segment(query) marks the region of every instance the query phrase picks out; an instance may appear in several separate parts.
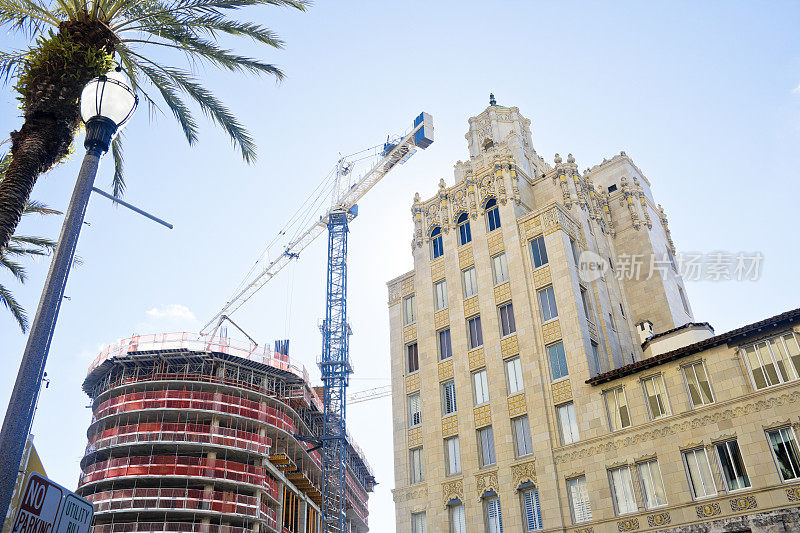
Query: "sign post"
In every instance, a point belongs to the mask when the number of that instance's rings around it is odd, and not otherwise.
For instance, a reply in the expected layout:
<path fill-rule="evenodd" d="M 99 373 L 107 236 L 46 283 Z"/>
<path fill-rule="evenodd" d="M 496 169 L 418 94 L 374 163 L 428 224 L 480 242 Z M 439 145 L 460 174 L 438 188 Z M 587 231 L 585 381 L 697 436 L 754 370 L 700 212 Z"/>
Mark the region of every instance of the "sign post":
<path fill-rule="evenodd" d="M 93 515 L 93 507 L 91 503 L 63 487 L 51 481 L 37 472 L 32 472 L 28 477 L 11 531 L 11 533 L 89 533 Z"/>

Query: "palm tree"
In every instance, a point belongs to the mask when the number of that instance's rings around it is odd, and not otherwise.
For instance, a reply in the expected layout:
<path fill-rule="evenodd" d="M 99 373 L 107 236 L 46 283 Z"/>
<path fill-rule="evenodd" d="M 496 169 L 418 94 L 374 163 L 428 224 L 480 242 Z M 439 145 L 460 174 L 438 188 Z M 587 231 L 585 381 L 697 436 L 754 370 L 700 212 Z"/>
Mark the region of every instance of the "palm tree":
<path fill-rule="evenodd" d="M 272 48 L 282 48 L 282 41 L 270 30 L 258 24 L 231 19 L 227 13 L 241 8 L 264 5 L 283 6 L 305 10 L 309 2 L 303 0 L 0 0 L 0 24 L 25 33 L 35 42 L 29 49 L 0 53 L 0 77 L 15 79 L 24 121 L 20 129 L 12 133 L 11 163 L 0 186 L 0 249 L 7 244 L 20 219 L 37 177 L 68 157 L 80 121 L 79 98 L 82 89 L 88 81 L 118 66 L 126 73 L 134 89 L 148 105 L 151 114 L 162 111 L 162 105 L 177 119 L 190 146 L 197 141 L 198 125 L 187 103 L 187 98 L 226 132 L 247 163 L 254 161 L 256 153 L 253 140 L 230 110 L 192 75 L 190 68 L 197 62 L 232 71 L 274 76 L 279 81 L 284 75 L 275 65 L 237 54 L 216 44 L 220 35 L 243 37 Z M 119 195 L 124 189 L 121 146 L 119 136 L 111 147 L 115 162 L 114 192 Z M 152 52 L 180 52 L 189 69 L 158 61 Z"/>
<path fill-rule="evenodd" d="M 55 247 L 56 243 L 52 240 L 40 237 L 22 236 L 13 236 L 6 247 L 0 248 L 0 271 L 6 270 L 22 284 L 26 279 L 26 272 L 24 266 L 18 261 L 48 255 Z M 23 333 L 27 331 L 28 323 L 27 314 L 25 310 L 14 297 L 10 290 L 0 282 L 0 302 L 10 311 Z M 24 207 L 23 215 L 34 214 L 44 215 L 61 213 L 35 201 L 28 201 Z M 3 176 L 12 159 L 7 154 L 0 157 L 0 185 L 4 180 Z"/>

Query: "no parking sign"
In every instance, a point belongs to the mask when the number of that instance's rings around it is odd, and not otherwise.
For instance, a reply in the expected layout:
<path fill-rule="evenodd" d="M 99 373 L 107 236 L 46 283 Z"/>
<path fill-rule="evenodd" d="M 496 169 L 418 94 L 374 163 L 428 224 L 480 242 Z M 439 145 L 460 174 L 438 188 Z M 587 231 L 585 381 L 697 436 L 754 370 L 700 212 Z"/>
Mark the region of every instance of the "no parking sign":
<path fill-rule="evenodd" d="M 48 479 L 37 472 L 32 472 L 27 480 L 13 525 L 11 533 L 88 533 L 91 525 L 93 513 L 93 507 L 91 503 Z"/>

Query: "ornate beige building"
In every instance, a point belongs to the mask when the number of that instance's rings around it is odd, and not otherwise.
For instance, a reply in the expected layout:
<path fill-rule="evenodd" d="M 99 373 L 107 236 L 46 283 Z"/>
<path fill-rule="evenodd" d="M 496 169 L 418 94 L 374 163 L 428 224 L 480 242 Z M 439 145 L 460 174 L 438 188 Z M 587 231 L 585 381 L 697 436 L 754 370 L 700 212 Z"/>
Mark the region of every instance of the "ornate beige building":
<path fill-rule="evenodd" d="M 800 531 L 800 457 L 797 441 L 800 359 L 800 309 L 717 336 L 707 323 L 694 323 L 664 212 L 654 201 L 647 178 L 624 152 L 580 173 L 572 155 L 548 164 L 533 150 L 529 122 L 517 109 L 499 106 L 492 104 L 468 123 L 469 160 L 455 164 L 455 184 L 449 187 L 443 179 L 432 198 L 414 197 L 413 270 L 389 282 L 397 532 L 406 532 L 634 531 Z"/>

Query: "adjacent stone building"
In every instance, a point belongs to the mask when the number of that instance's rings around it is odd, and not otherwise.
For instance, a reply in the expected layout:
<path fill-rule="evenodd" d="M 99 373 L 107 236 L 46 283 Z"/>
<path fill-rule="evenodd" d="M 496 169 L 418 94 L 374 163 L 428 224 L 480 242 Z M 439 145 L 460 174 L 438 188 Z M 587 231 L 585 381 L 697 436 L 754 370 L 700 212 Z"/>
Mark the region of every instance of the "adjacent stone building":
<path fill-rule="evenodd" d="M 489 108 L 469 120 L 469 160 L 455 164 L 455 183 L 448 187 L 443 179 L 430 199 L 414 198 L 413 270 L 389 282 L 397 532 L 566 531 L 581 533 L 612 531 L 800 531 L 800 454 L 797 443 L 800 360 L 800 309 L 717 336 L 709 324 L 694 322 L 664 210 L 655 202 L 647 178 L 624 152 L 580 173 L 572 155 L 547 163 L 533 149 L 529 122 L 516 107 L 498 106 L 492 98 Z"/>

